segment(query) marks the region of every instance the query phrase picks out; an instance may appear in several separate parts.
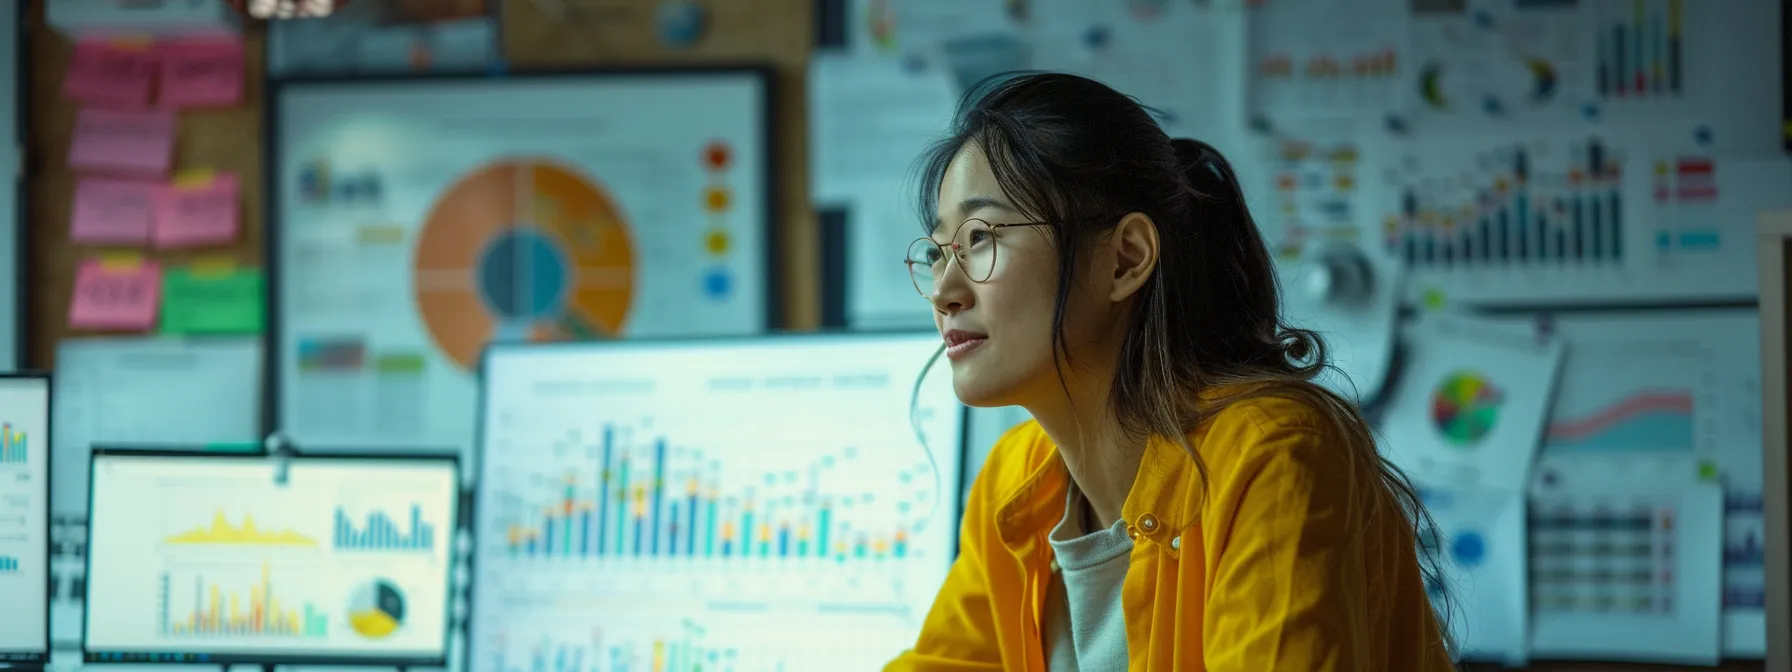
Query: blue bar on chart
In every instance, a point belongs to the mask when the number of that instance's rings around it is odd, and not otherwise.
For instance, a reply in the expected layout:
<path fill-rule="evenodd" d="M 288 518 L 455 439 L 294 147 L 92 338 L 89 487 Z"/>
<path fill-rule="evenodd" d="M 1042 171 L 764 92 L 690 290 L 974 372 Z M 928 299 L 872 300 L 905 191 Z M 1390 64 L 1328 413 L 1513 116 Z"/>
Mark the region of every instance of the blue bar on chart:
<path fill-rule="evenodd" d="M 1458 201 L 1424 193 L 1420 187 L 1404 188 L 1396 212 L 1385 221 L 1387 250 L 1415 268 L 1489 268 L 1544 265 L 1573 266 L 1621 264 L 1623 260 L 1622 169 L 1599 140 L 1589 139 L 1571 153 L 1571 158 L 1558 168 L 1561 182 L 1538 185 L 1529 151 L 1517 146 L 1501 152 L 1500 167 L 1477 179 L 1472 196 Z"/>
<path fill-rule="evenodd" d="M 21 430 L 15 429 L 12 423 L 0 423 L 0 464 L 21 464 L 27 462 L 28 452 L 27 434 Z"/>
<path fill-rule="evenodd" d="M 834 462 L 851 460 L 851 448 L 816 461 L 805 484 L 797 476 L 801 470 L 764 475 L 765 484 L 725 489 L 721 463 L 693 458 L 661 437 L 638 447 L 614 446 L 616 430 L 606 427 L 600 444 L 585 447 L 595 464 L 570 466 L 538 493 L 517 493 L 540 504 L 522 507 L 508 524 L 502 543 L 507 556 L 567 560 L 593 560 L 613 558 L 769 559 L 835 561 L 901 558 L 908 554 L 908 531 L 901 524 L 874 531 L 852 530 L 849 507 L 878 506 L 870 493 L 842 495 L 820 491 Z"/>
<path fill-rule="evenodd" d="M 20 569 L 20 561 L 14 556 L 4 555 L 0 555 L 0 573 L 17 573 Z"/>
<path fill-rule="evenodd" d="M 376 511 L 369 514 L 364 525 L 360 527 L 355 526 L 342 508 L 337 508 L 335 515 L 334 546 L 339 549 L 382 551 L 429 551 L 434 549 L 434 526 L 423 521 L 420 506 L 413 503 L 410 509 L 409 533 L 402 531 L 384 512 Z"/>

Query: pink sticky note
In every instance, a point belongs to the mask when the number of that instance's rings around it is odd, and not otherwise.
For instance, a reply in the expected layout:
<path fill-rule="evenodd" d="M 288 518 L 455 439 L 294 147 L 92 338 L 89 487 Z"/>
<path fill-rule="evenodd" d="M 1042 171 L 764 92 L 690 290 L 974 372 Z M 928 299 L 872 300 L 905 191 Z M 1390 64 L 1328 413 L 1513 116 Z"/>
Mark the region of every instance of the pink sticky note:
<path fill-rule="evenodd" d="M 143 244 L 150 240 L 161 185 L 151 182 L 88 177 L 81 179 L 76 186 L 71 214 L 70 233 L 73 242 L 91 244 Z"/>
<path fill-rule="evenodd" d="M 148 106 L 157 66 L 156 54 L 147 47 L 120 46 L 102 42 L 84 42 L 76 46 L 64 76 L 61 93 L 66 98 L 94 105 L 117 109 L 140 109 Z"/>
<path fill-rule="evenodd" d="M 246 75 L 243 43 L 238 39 L 209 39 L 169 43 L 158 47 L 161 77 L 158 104 L 162 108 L 186 108 L 232 106 L 242 102 Z"/>
<path fill-rule="evenodd" d="M 171 111 L 145 111 L 137 112 L 84 108 L 77 115 L 69 153 L 69 165 L 74 168 L 141 176 L 164 176 L 171 166 L 177 126 L 177 115 Z"/>
<path fill-rule="evenodd" d="M 161 290 L 161 267 L 153 260 L 136 259 L 120 262 L 101 259 L 87 259 L 81 263 L 77 272 L 69 315 L 70 326 L 80 329 L 105 330 L 147 330 L 153 327 L 158 313 Z"/>
<path fill-rule="evenodd" d="M 177 248 L 231 243 L 236 238 L 240 224 L 240 183 L 236 174 L 219 173 L 193 178 L 179 178 L 173 183 L 157 189 L 153 241 L 158 248 Z"/>

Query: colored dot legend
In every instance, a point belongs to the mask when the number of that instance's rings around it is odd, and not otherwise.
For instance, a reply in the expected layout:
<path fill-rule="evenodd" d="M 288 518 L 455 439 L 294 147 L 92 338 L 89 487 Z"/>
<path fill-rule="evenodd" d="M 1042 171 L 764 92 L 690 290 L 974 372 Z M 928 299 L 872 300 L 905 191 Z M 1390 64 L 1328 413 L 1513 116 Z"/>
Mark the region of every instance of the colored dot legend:
<path fill-rule="evenodd" d="M 729 167 L 731 160 L 731 151 L 726 144 L 719 142 L 713 142 L 706 147 L 703 154 L 704 164 L 712 170 L 724 170 Z"/>
<path fill-rule="evenodd" d="M 713 255 L 723 255 L 729 250 L 731 243 L 728 233 L 724 230 L 717 229 L 709 232 L 705 237 L 705 247 Z"/>
<path fill-rule="evenodd" d="M 711 186 L 705 190 L 705 203 L 707 210 L 713 213 L 717 213 L 725 211 L 729 208 L 731 199 L 729 191 L 725 187 L 719 186 Z"/>

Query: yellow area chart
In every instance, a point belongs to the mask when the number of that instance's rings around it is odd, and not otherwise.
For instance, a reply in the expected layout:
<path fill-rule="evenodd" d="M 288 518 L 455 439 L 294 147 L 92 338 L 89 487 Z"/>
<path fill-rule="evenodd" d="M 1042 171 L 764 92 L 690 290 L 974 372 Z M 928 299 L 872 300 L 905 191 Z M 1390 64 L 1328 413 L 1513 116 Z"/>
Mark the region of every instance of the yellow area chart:
<path fill-rule="evenodd" d="M 164 542 L 168 544 L 187 545 L 247 545 L 317 547 L 319 543 L 312 538 L 290 530 L 276 530 L 259 528 L 251 516 L 244 515 L 242 525 L 232 525 L 221 509 L 215 515 L 209 526 L 194 529 L 167 537 Z"/>

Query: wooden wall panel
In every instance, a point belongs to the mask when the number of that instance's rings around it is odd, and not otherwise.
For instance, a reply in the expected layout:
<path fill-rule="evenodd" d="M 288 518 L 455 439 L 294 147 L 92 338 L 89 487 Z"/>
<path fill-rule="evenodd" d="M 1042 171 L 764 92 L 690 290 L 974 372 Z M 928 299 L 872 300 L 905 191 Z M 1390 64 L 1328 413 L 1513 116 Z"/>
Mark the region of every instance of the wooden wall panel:
<path fill-rule="evenodd" d="M 44 24 L 43 0 L 33 0 L 27 28 L 30 47 L 30 135 L 25 158 L 27 193 L 30 201 L 27 218 L 30 271 L 25 292 L 30 314 L 26 366 L 51 368 L 57 340 L 78 333 L 67 329 L 67 315 L 75 269 L 81 260 L 95 253 L 116 249 L 73 244 L 69 238 L 69 216 L 77 175 L 67 167 L 67 155 L 77 104 L 60 97 L 59 88 L 74 43 Z M 230 256 L 245 264 L 259 265 L 262 257 L 262 130 L 263 42 L 260 33 L 250 33 L 246 43 L 248 80 L 243 104 L 230 109 L 182 111 L 175 156 L 175 168 L 207 167 L 238 173 L 243 188 L 242 235 L 231 247 L 174 252 L 148 252 L 146 256 L 170 265 L 198 257 Z"/>
<path fill-rule="evenodd" d="M 776 69 L 777 146 L 782 174 L 776 177 L 781 234 L 769 244 L 781 246 L 785 328 L 811 330 L 820 324 L 819 272 L 816 224 L 808 195 L 805 73 L 813 39 L 813 0 L 702 0 L 708 30 L 686 50 L 663 46 L 655 26 L 657 3 L 653 0 L 510 0 L 504 4 L 502 31 L 505 55 L 513 69 L 618 65 L 768 63 Z"/>

